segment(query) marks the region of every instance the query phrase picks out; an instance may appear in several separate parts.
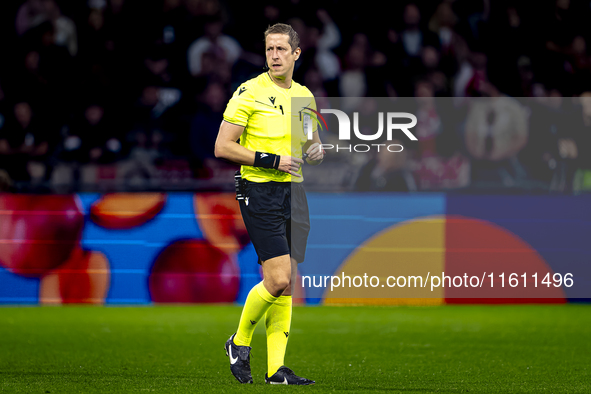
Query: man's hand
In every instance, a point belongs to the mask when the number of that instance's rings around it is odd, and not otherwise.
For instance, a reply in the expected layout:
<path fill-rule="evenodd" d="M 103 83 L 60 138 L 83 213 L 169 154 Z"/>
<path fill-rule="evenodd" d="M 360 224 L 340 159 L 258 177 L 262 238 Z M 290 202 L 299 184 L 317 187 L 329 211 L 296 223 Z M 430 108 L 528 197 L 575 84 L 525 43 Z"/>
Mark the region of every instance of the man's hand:
<path fill-rule="evenodd" d="M 285 172 L 297 177 L 302 177 L 296 172 L 300 169 L 300 165 L 304 163 L 303 160 L 295 157 L 280 155 L 280 161 L 278 169 L 280 171 Z"/>
<path fill-rule="evenodd" d="M 323 160 L 324 156 L 324 152 L 325 153 L 320 143 L 313 143 L 308 149 L 306 152 L 309 164 L 315 165 L 320 163 Z"/>

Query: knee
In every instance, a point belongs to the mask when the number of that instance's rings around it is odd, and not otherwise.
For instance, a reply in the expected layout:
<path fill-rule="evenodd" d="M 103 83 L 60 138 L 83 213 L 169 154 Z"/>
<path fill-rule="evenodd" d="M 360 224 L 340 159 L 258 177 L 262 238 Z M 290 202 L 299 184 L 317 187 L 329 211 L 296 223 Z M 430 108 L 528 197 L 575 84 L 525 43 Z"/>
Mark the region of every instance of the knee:
<path fill-rule="evenodd" d="M 283 294 L 284 291 L 288 288 L 290 284 L 290 280 L 289 277 L 287 277 L 279 276 L 274 278 L 270 281 L 269 285 L 270 289 L 268 289 L 269 291 L 272 295 L 277 297 Z"/>

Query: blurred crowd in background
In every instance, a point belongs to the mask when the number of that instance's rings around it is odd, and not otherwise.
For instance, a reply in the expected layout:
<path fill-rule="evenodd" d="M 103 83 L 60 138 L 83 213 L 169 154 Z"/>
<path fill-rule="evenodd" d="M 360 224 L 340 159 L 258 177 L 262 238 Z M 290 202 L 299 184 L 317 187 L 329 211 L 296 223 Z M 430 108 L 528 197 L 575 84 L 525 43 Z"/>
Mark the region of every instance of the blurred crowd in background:
<path fill-rule="evenodd" d="M 293 79 L 309 87 L 322 107 L 322 97 L 406 97 L 415 99 L 418 142 L 399 155 L 365 154 L 346 159 L 352 173 L 340 187 L 345 190 L 483 190 L 532 191 L 572 193 L 591 189 L 591 51 L 587 44 L 591 38 L 591 2 L 582 0 L 542 0 L 534 2 L 499 0 L 429 0 L 355 3 L 355 7 L 335 0 L 291 0 L 235 2 L 220 0 L 30 0 L 2 2 L 0 16 L 1 43 L 0 80 L 0 189 L 17 191 L 168 190 L 224 187 L 232 182 L 234 166 L 214 158 L 213 147 L 226 103 L 239 84 L 264 71 L 264 29 L 277 22 L 290 23 L 300 35 L 302 52 Z M 452 128 L 441 127 L 448 112 L 466 116 Z M 319 171 L 312 181 L 338 170 L 336 163 Z"/>

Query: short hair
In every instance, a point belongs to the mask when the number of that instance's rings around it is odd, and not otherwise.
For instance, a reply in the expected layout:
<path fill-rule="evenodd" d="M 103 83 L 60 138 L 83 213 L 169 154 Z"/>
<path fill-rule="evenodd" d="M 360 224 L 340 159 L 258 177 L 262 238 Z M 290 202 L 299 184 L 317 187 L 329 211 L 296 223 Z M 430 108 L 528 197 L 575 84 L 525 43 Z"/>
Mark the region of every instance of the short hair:
<path fill-rule="evenodd" d="M 288 42 L 291 47 L 293 53 L 298 47 L 300 43 L 300 39 L 298 34 L 289 24 L 278 23 L 268 27 L 264 34 L 265 42 L 268 35 L 273 34 L 284 34 L 289 36 Z"/>

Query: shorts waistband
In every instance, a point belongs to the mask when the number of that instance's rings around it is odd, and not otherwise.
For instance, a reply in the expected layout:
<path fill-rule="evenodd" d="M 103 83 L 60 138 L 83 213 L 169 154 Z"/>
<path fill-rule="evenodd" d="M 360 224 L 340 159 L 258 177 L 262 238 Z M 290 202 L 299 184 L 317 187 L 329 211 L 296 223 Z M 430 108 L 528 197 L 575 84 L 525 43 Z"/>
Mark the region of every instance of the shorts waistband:
<path fill-rule="evenodd" d="M 243 180 L 249 185 L 259 185 L 264 186 L 262 185 L 273 186 L 287 186 L 298 185 L 298 183 L 292 182 L 279 182 L 275 181 L 259 182 L 255 182 L 247 180 Z"/>

